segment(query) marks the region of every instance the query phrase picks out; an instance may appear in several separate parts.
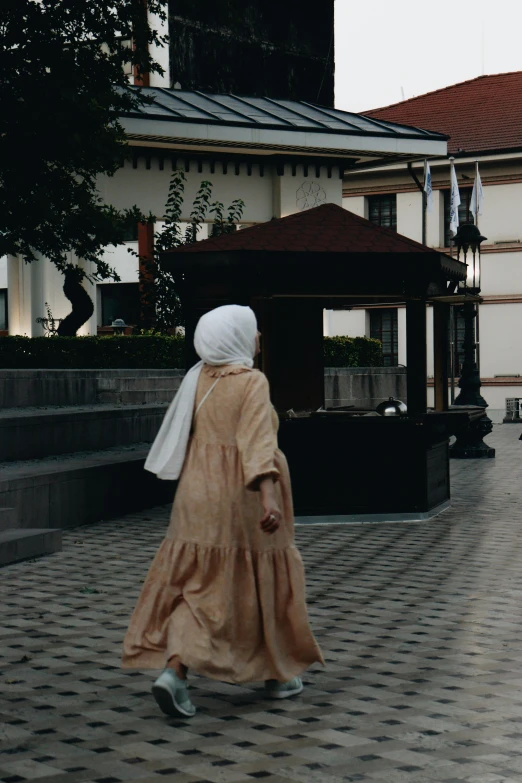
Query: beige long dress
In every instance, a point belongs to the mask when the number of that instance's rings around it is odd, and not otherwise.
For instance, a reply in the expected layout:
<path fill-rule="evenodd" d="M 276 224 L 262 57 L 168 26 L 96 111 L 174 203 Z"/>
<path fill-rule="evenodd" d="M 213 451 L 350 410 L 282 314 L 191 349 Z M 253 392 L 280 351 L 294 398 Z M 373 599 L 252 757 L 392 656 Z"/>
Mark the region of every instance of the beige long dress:
<path fill-rule="evenodd" d="M 309 626 L 305 601 L 305 584 L 302 560 L 294 542 L 294 526 L 290 479 L 285 457 L 277 448 L 278 418 L 270 402 L 267 378 L 259 371 L 237 366 L 215 367 L 204 365 L 198 385 L 196 407 L 219 376 L 218 382 L 196 416 L 171 515 L 170 526 L 150 568 L 124 640 L 123 667 L 163 669 L 172 655 L 199 674 L 224 681 L 238 683 L 275 679 L 287 681 L 323 658 Z M 270 536 L 259 528 L 263 513 L 258 485 L 261 478 L 273 476 L 283 518 L 279 530 Z"/>

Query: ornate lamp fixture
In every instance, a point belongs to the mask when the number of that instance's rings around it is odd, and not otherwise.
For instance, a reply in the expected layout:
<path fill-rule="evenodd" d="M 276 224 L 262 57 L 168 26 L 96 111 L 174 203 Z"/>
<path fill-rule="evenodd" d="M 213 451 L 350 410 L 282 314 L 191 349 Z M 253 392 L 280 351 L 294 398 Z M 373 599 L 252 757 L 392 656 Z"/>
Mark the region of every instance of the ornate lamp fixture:
<path fill-rule="evenodd" d="M 113 327 L 114 333 L 114 334 L 123 335 L 125 334 L 125 330 L 127 327 L 127 325 L 123 319 L 116 319 L 112 322 L 111 326 Z"/>
<path fill-rule="evenodd" d="M 481 235 L 478 227 L 472 223 L 464 223 L 459 226 L 456 234 L 454 240 L 457 250 L 457 257 L 460 261 L 460 255 L 462 250 L 464 264 L 465 262 L 468 266 L 467 273 L 467 278 L 458 285 L 460 289 L 472 294 L 479 295 L 481 288 L 481 277 L 480 246 L 482 242 L 488 238 Z M 468 255 L 471 249 L 471 256 Z"/>
<path fill-rule="evenodd" d="M 467 277 L 459 287 L 463 293 L 471 295 L 468 302 L 465 299 L 460 311 L 464 319 L 464 360 L 459 383 L 460 393 L 454 401 L 454 405 L 482 408 L 487 408 L 488 404 L 480 392 L 481 384 L 477 361 L 477 346 L 475 338 L 475 324 L 478 313 L 478 298 L 481 288 L 481 273 L 480 244 L 487 238 L 482 236 L 477 226 L 472 223 L 464 223 L 459 226 L 454 240 L 457 250 L 457 257 L 460 261 L 461 251 L 463 256 L 462 260 L 467 264 Z M 472 421 L 457 437 L 457 441 L 450 449 L 451 456 L 461 458 L 494 457 L 496 451 L 483 442 L 483 438 L 492 431 L 492 423 L 486 413 Z"/>

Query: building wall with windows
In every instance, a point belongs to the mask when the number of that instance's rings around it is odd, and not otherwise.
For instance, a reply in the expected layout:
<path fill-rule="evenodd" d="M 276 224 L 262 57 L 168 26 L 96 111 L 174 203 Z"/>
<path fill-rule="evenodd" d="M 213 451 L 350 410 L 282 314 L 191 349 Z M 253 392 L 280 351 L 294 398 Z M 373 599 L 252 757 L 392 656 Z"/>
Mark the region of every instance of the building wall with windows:
<path fill-rule="evenodd" d="M 235 199 L 243 199 L 245 207 L 241 225 L 251 225 L 296 212 L 303 208 L 302 199 L 303 188 L 312 184 L 319 189 L 322 200 L 340 205 L 342 200 L 342 182 L 338 167 L 300 164 L 278 167 L 259 158 L 259 162 L 243 163 L 229 162 L 224 154 L 215 161 L 203 161 L 197 155 L 173 162 L 187 172 L 182 220 L 188 220 L 197 191 L 202 181 L 209 180 L 213 186 L 211 201 L 222 201 L 226 208 Z M 2 274 L 9 277 L 9 333 L 31 336 L 43 336 L 43 327 L 35 322 L 37 318 L 45 316 L 47 302 L 55 318 L 64 318 L 70 311 L 70 304 L 62 293 L 63 277 L 49 261 L 42 259 L 29 265 L 17 258 L 0 260 L 0 292 L 2 288 Z M 129 161 L 111 177 L 100 178 L 99 189 L 103 200 L 120 209 L 137 204 L 145 212 L 157 215 L 156 230 L 162 226 L 173 161 L 163 164 L 161 155 L 137 150 L 135 162 Z M 138 306 L 138 243 L 133 236 L 124 245 L 105 249 L 104 258 L 122 280 L 118 283 L 109 282 L 93 283 L 86 280 L 84 284 L 94 304 L 94 315 L 78 330 L 81 335 L 96 334 L 99 327 L 106 326 L 111 313 L 119 310 L 119 316 L 130 324 Z M 212 215 L 202 227 L 198 239 L 208 238 Z M 89 264 L 79 261 L 89 273 L 93 271 Z"/>
<path fill-rule="evenodd" d="M 483 302 L 480 307 L 480 365 L 483 395 L 490 405 L 490 414 L 497 421 L 503 417 L 506 398 L 522 396 L 522 261 L 522 153 L 513 152 L 477 156 L 484 192 L 483 210 L 479 218 L 480 232 L 487 237 L 482 246 L 482 290 Z M 396 200 L 396 231 L 417 241 L 422 241 L 422 195 L 406 166 L 396 166 L 344 177 L 343 207 L 371 220 L 370 207 L 377 199 Z M 426 217 L 426 245 L 449 252 L 449 212 L 450 168 L 448 159 L 430 161 L 433 186 L 433 207 Z M 461 198 L 459 221 L 473 220 L 469 207 L 474 175 L 474 158 L 462 158 L 454 160 Z M 365 320 L 365 332 L 361 331 L 362 319 L 356 324 L 341 313 L 332 317 L 337 334 L 370 334 L 369 322 Z M 405 342 L 405 318 L 398 318 L 398 363 L 405 363 L 405 356 L 399 345 Z M 412 167 L 419 181 L 423 182 L 423 163 L 419 162 Z M 432 313 L 428 307 L 428 349 L 432 341 Z M 432 353 L 428 350 L 428 373 L 433 374 Z"/>
<path fill-rule="evenodd" d="M 291 99 L 311 102 L 326 106 L 334 106 L 334 0 L 323 0 L 320 4 L 309 0 L 229 0 L 225 3 L 211 0 L 169 0 L 169 13 L 171 78 L 172 85 L 179 83 L 182 88 L 221 93 Z"/>

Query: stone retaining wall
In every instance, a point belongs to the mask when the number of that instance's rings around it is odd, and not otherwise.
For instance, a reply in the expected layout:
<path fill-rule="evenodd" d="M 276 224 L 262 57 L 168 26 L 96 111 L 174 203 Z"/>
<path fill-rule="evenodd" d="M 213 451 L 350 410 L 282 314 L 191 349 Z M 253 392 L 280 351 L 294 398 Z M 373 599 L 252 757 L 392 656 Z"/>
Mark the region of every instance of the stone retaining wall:
<path fill-rule="evenodd" d="M 139 370 L 135 369 L 103 370 L 0 370 L 0 408 L 85 405 L 100 403 L 158 403 L 170 401 L 184 374 L 184 370 Z M 380 402 L 392 395 L 406 401 L 406 367 L 373 367 L 369 368 L 325 368 L 325 398 L 327 407 L 350 405 L 373 408 Z"/>
<path fill-rule="evenodd" d="M 36 369 L 22 370 L 0 370 L 0 408 L 62 406 L 71 406 L 95 404 L 101 402 L 128 402 L 118 397 L 120 389 L 124 394 L 135 396 L 129 402 L 137 401 L 136 391 L 149 391 L 152 380 L 156 379 L 156 388 L 168 390 L 167 401 L 171 399 L 184 374 L 184 370 L 120 369 L 113 370 L 49 369 Z M 157 395 L 152 399 L 143 400 L 149 402 L 161 402 Z"/>
<path fill-rule="evenodd" d="M 406 367 L 372 367 L 368 368 L 325 368 L 325 401 L 326 407 L 334 407 L 350 405 L 357 407 L 374 408 L 381 402 L 392 396 L 406 402 Z"/>

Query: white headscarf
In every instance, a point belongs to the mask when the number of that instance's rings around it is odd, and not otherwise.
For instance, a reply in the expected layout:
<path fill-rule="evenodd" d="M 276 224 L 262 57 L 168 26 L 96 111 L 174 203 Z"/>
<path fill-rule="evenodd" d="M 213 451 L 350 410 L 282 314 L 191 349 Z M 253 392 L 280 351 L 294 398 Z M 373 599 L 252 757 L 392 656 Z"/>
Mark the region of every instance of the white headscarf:
<path fill-rule="evenodd" d="M 236 364 L 252 367 L 255 352 L 257 325 L 255 316 L 251 308 L 237 305 L 226 305 L 212 310 L 201 317 L 195 330 L 194 345 L 197 353 L 202 360 L 189 370 L 167 411 L 157 436 L 152 446 L 145 463 L 145 469 L 155 474 L 161 479 L 177 479 L 182 470 L 189 438 L 199 377 L 203 364 L 218 366 Z"/>

